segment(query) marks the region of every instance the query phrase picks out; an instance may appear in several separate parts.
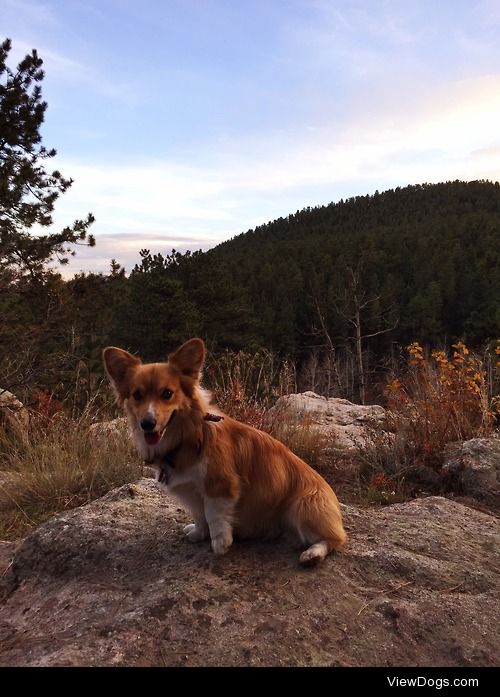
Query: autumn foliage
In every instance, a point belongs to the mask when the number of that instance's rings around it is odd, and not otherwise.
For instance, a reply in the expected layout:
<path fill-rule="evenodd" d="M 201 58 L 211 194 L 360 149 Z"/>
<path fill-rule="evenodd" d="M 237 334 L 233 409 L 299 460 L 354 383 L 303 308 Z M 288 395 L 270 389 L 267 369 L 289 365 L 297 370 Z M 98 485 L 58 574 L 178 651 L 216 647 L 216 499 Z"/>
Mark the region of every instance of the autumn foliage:
<path fill-rule="evenodd" d="M 391 378 L 385 389 L 393 427 L 397 435 L 403 434 L 415 457 L 415 462 L 438 469 L 441 464 L 444 447 L 449 442 L 491 435 L 496 415 L 495 398 L 489 392 L 484 360 L 472 354 L 462 341 L 453 345 L 451 355 L 442 350 L 435 349 L 426 355 L 421 345 L 414 341 L 407 349 L 408 355 L 407 367 L 401 376 Z M 500 354 L 500 341 L 495 350 L 497 364 Z"/>

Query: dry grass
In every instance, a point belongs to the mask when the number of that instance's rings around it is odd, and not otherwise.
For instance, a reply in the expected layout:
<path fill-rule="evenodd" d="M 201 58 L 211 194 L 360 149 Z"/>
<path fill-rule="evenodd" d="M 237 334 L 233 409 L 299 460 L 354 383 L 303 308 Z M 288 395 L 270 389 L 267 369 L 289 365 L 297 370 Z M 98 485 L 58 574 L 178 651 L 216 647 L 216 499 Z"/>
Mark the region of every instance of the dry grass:
<path fill-rule="evenodd" d="M 450 357 L 442 350 L 433 350 L 427 357 L 418 343 L 408 346 L 408 363 L 401 375 L 390 377 L 386 390 L 388 411 L 385 423 L 371 429 L 367 443 L 357 449 L 356 455 L 362 479 L 366 482 L 366 494 L 371 502 L 389 503 L 425 492 L 439 492 L 447 485 L 440 475 L 447 443 L 488 436 L 493 432 L 495 417 L 495 397 L 488 393 L 485 367 L 482 359 L 471 354 L 463 343 L 454 344 Z"/>
<path fill-rule="evenodd" d="M 117 486 L 137 479 L 141 474 L 142 464 L 138 458 L 127 434 L 125 424 L 118 423 L 115 435 L 100 436 L 90 428 L 100 418 L 90 403 L 81 416 L 72 419 L 61 411 L 49 417 L 39 413 L 31 414 L 28 430 L 7 434 L 0 430 L 0 539 L 15 539 L 25 534 L 31 528 L 55 514 L 89 502 Z"/>
<path fill-rule="evenodd" d="M 288 410 L 272 410 L 268 412 L 264 429 L 272 436 L 286 445 L 293 452 L 311 466 L 320 469 L 324 466 L 328 448 L 332 445 L 331 439 L 318 429 L 307 414 L 298 414 Z"/>
<path fill-rule="evenodd" d="M 289 361 L 279 362 L 272 352 L 262 350 L 250 355 L 242 351 L 238 352 L 226 351 L 216 358 L 209 357 L 204 373 L 204 382 L 208 388 L 212 390 L 219 406 L 228 413 L 237 408 L 238 402 L 268 408 L 273 405 L 278 397 L 296 391 L 295 367 Z"/>

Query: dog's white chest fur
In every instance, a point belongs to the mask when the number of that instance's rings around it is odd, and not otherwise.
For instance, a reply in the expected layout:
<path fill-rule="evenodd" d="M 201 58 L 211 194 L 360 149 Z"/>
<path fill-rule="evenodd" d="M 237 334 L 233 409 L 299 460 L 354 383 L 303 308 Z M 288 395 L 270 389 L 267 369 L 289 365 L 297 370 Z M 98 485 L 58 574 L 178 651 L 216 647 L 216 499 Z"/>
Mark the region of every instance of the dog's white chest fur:
<path fill-rule="evenodd" d="M 191 489 L 193 493 L 203 497 L 204 491 L 204 483 L 207 472 L 207 463 L 204 458 L 200 458 L 197 462 L 187 469 L 180 472 L 166 463 L 162 463 L 162 467 L 165 471 L 166 475 L 166 482 L 162 482 L 158 481 L 159 487 L 174 495 L 178 494 L 177 490 Z"/>

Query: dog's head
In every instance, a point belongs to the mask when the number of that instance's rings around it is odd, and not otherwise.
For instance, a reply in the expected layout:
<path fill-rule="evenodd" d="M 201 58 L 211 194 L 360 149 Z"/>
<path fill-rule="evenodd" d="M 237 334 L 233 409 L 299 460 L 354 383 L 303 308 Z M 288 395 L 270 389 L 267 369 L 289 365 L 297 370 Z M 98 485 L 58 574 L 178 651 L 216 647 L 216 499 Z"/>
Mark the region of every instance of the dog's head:
<path fill-rule="evenodd" d="M 151 447 L 158 444 L 168 426 L 179 411 L 191 409 L 194 392 L 199 383 L 200 373 L 205 357 L 205 348 L 202 339 L 195 338 L 186 342 L 176 351 L 168 357 L 168 362 L 143 364 L 139 358 L 117 347 L 106 347 L 103 352 L 104 365 L 120 404 L 124 406 L 135 427 L 140 430 L 146 444 Z"/>

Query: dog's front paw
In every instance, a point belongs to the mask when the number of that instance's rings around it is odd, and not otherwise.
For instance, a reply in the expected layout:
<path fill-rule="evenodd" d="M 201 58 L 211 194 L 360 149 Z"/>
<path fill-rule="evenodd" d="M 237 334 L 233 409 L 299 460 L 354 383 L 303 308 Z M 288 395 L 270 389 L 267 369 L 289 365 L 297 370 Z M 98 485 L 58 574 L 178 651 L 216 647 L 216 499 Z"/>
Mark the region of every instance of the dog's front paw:
<path fill-rule="evenodd" d="M 233 541 L 231 532 L 227 532 L 225 533 L 221 533 L 212 538 L 211 543 L 213 552 L 217 555 L 222 555 L 226 553 L 231 545 Z"/>
<path fill-rule="evenodd" d="M 192 523 L 187 525 L 182 529 L 189 541 L 194 543 L 202 541 L 206 539 L 208 535 L 208 530 L 201 526 Z"/>

